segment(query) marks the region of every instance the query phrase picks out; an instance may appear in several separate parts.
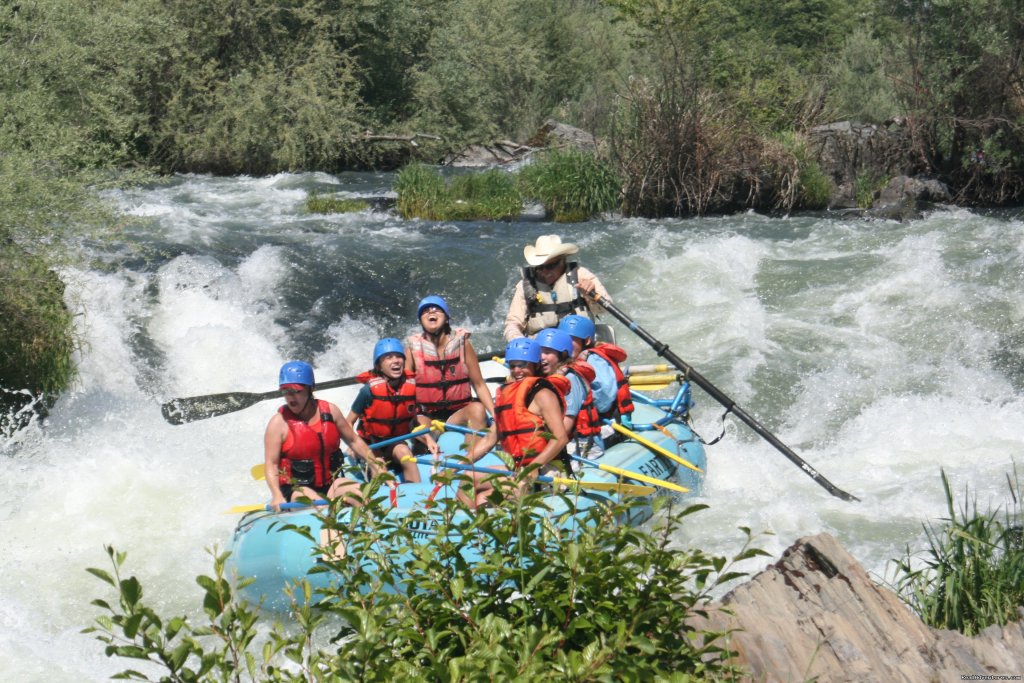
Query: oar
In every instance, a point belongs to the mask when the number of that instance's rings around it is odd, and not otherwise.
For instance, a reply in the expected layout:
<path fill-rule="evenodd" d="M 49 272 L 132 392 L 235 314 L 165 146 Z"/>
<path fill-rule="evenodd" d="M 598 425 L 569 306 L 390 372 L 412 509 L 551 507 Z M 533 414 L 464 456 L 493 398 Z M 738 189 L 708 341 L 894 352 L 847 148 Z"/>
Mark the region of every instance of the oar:
<path fill-rule="evenodd" d="M 703 470 L 676 454 L 645 438 L 633 431 L 618 423 L 611 420 L 605 420 L 604 422 L 609 425 L 616 431 L 632 439 L 651 450 L 672 460 L 685 467 L 702 474 Z"/>
<path fill-rule="evenodd" d="M 609 465 L 598 463 L 577 455 L 569 455 L 572 459 L 584 464 L 621 477 L 627 478 L 646 483 L 679 493 L 688 493 L 690 489 L 677 484 L 638 473 L 626 470 Z"/>
<path fill-rule="evenodd" d="M 683 494 L 690 491 L 679 485 L 618 468 L 608 465 L 602 465 L 601 469 L 618 475 L 656 485 L 660 485 Z M 431 423 L 438 429 L 446 429 L 467 434 L 482 436 L 486 433 L 458 425 L 451 425 L 437 420 Z M 684 460 L 665 450 L 665 454 L 698 472 L 702 471 Z M 660 449 L 660 447 L 629 431 L 638 441 L 656 449 Z"/>
<path fill-rule="evenodd" d="M 536 481 L 578 488 L 605 491 L 613 491 L 625 495 L 643 496 L 650 495 L 656 492 L 656 488 L 615 482 L 600 482 L 580 480 L 542 475 L 538 475 Z M 427 457 L 421 457 L 416 460 L 425 465 L 436 465 L 457 470 L 511 477 L 516 477 L 517 473 L 513 471 L 487 467 L 475 466 L 444 460 L 435 461 Z"/>
<path fill-rule="evenodd" d="M 376 449 L 385 447 L 413 438 L 424 435 L 432 431 L 431 427 L 424 427 L 404 435 L 395 437 L 371 444 L 368 444 L 371 449 Z M 257 464 L 251 468 L 251 475 L 253 479 L 260 480 L 265 480 L 265 475 L 264 464 Z"/>
<path fill-rule="evenodd" d="M 228 510 L 224 511 L 224 514 L 238 514 L 259 511 L 270 511 L 272 507 L 268 504 L 255 504 L 253 505 L 242 505 L 233 507 Z M 328 505 L 329 501 L 320 499 L 310 503 L 298 502 L 287 502 L 280 504 L 281 510 L 287 510 L 305 508 L 313 506 L 321 506 Z"/>
<path fill-rule="evenodd" d="M 756 433 L 803 470 L 807 475 L 833 495 L 847 501 L 859 501 L 860 499 L 836 487 L 740 407 L 735 402 L 689 365 L 669 350 L 667 345 L 654 338 L 615 305 L 596 292 L 585 292 L 589 298 L 600 305 L 654 349 L 657 354 L 670 362 L 683 373 L 685 377 L 698 385 L 730 412 L 734 414 Z"/>
<path fill-rule="evenodd" d="M 280 390 L 275 390 L 261 393 L 241 392 L 232 392 L 173 399 L 161 406 L 162 415 L 167 422 L 177 425 L 238 411 L 266 400 L 280 397 Z M 353 385 L 357 383 L 355 376 L 316 383 L 316 390 L 323 390 Z M 477 353 L 478 362 L 492 358 L 492 353 Z"/>

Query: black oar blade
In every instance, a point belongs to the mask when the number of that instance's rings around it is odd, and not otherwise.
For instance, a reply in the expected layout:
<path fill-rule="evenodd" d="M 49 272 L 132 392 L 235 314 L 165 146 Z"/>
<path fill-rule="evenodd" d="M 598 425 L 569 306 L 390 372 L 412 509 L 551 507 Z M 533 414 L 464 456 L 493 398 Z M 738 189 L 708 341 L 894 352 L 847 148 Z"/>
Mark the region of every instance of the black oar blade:
<path fill-rule="evenodd" d="M 225 414 L 243 409 L 275 396 L 277 392 L 271 392 L 264 394 L 245 392 L 231 392 L 227 393 L 174 399 L 162 405 L 161 410 L 164 419 L 171 424 L 177 425 Z"/>

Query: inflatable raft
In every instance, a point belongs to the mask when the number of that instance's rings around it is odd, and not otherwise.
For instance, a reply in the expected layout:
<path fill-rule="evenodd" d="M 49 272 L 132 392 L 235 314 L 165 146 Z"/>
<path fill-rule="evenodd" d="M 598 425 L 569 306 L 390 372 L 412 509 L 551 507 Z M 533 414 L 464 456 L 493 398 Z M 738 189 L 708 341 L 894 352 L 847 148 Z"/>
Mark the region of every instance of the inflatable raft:
<path fill-rule="evenodd" d="M 661 495 L 688 496 L 699 494 L 706 465 L 704 446 L 688 425 L 689 387 L 683 384 L 673 400 L 656 400 L 637 393 L 630 431 L 634 434 L 609 446 L 600 458 L 580 463 L 576 475 L 583 484 L 581 488 L 570 487 L 573 495 L 564 495 L 566 488 L 554 486 L 545 501 L 550 511 L 550 519 L 569 529 L 595 505 L 605 505 L 625 494 L 617 492 L 616 484 L 642 485 L 643 480 L 677 484 L 674 491 L 667 486 L 651 486 L 638 505 L 632 505 L 619 523 L 640 525 L 652 516 L 652 497 Z M 257 511 L 243 515 L 234 531 L 229 562 L 241 577 L 250 577 L 252 582 L 240 589 L 242 596 L 269 609 L 285 609 L 290 603 L 282 588 L 297 579 L 307 578 L 315 591 L 329 586 L 334 573 L 327 571 L 309 572 L 326 559 L 320 546 L 329 541 L 323 518 L 327 508 L 299 506 L 279 512 Z M 457 495 L 450 477 L 432 477 L 428 458 L 420 464 L 421 483 L 401 483 L 387 515 L 402 517 Z M 439 437 L 440 450 L 457 467 L 455 456 L 463 451 L 465 435 L 449 431 Z M 504 463 L 493 453 L 475 463 L 478 467 L 505 469 Z M 429 543 L 433 535 L 428 523 L 416 518 L 424 526 L 415 538 Z M 383 486 L 377 494 L 387 499 L 390 492 Z M 340 519 L 353 513 L 349 508 L 339 511 Z M 467 549 L 463 554 L 472 562 L 474 550 Z M 622 477 L 622 472 L 634 473 L 639 479 Z M 344 539 L 337 545 L 344 553 Z M 450 481 L 438 486 L 438 479 Z M 678 486 L 688 491 L 680 494 Z"/>

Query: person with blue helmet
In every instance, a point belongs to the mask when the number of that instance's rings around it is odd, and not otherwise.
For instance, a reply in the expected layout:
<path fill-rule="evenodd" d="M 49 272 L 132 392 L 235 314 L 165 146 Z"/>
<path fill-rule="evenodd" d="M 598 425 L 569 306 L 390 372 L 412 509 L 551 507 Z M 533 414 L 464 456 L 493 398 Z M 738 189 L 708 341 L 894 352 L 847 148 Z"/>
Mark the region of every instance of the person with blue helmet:
<path fill-rule="evenodd" d="M 512 457 L 515 471 L 537 465 L 517 483 L 511 479 L 473 473 L 473 496 L 471 504 L 478 507 L 487 503 L 496 485 L 517 486 L 509 495 L 521 495 L 530 489 L 537 473 L 542 472 L 564 453 L 568 438 L 563 422 L 564 402 L 563 397 L 568 388 L 568 381 L 560 376 L 550 378 L 540 377 L 541 350 L 538 342 L 525 337 L 509 341 L 505 351 L 505 361 L 510 371 L 510 378 L 498 389 L 495 399 L 495 423 L 485 436 L 467 448 L 466 457 L 471 462 L 475 462 L 500 442 L 501 449 Z"/>
<path fill-rule="evenodd" d="M 541 372 L 545 377 L 563 376 L 568 379 L 570 388 L 565 397 L 564 426 L 571 439 L 572 451 L 580 453 L 587 452 L 597 453 L 599 445 L 596 438 L 602 429 L 594 403 L 591 385 L 595 378 L 595 372 L 589 364 L 575 359 L 573 337 L 561 328 L 549 328 L 537 333 L 536 340 L 541 347 Z"/>
<path fill-rule="evenodd" d="M 577 254 L 579 250 L 576 244 L 562 242 L 558 235 L 543 235 L 538 237 L 535 244 L 525 246 L 523 254 L 528 265 L 523 267 L 520 281 L 516 284 L 505 320 L 504 335 L 507 341 L 523 336 L 533 336 L 543 329 L 556 327 L 561 319 L 571 313 L 593 318 L 599 311 L 597 306 L 586 299 L 583 292 L 593 292 L 610 301 L 607 291 L 593 272 L 581 266 L 574 260 L 570 261 L 569 256 Z"/>
<path fill-rule="evenodd" d="M 264 436 L 264 475 L 271 492 L 271 507 L 278 511 L 281 504 L 307 498 L 312 500 L 342 498 L 347 505 L 362 505 L 359 483 L 340 475 L 342 464 L 341 442 L 345 443 L 360 457 L 364 458 L 379 472 L 383 472 L 383 466 L 361 438 L 354 432 L 337 405 L 314 397 L 315 380 L 313 368 L 305 361 L 288 361 L 279 370 L 279 387 L 285 403 L 269 421 Z"/>
<path fill-rule="evenodd" d="M 629 425 L 629 415 L 634 411 L 628 380 L 620 366 L 627 358 L 627 352 L 617 345 L 606 342 L 596 342 L 596 329 L 591 320 L 581 316 L 568 316 L 559 323 L 559 328 L 569 333 L 573 340 L 573 354 L 576 359 L 587 363 L 594 369 L 595 378 L 591 385 L 594 396 L 594 402 L 601 419 L 614 419 Z"/>
<path fill-rule="evenodd" d="M 405 369 L 405 350 L 401 340 L 390 337 L 377 341 L 373 351 L 373 368 L 357 376 L 356 380 L 363 385 L 353 402 L 348 417 L 348 423 L 357 427 L 359 436 L 372 445 L 378 442 L 409 434 L 416 427 L 429 424 L 429 419 L 420 415 L 416 402 L 416 382 L 412 372 Z M 408 443 L 402 441 L 382 449 L 381 455 L 394 471 L 400 472 L 405 482 L 420 482 L 418 465 Z M 436 442 L 429 433 L 416 438 L 435 456 L 440 453 Z"/>
<path fill-rule="evenodd" d="M 488 413 L 493 414 L 494 407 L 490 391 L 482 375 L 477 355 L 470 340 L 471 333 L 463 327 L 452 328 L 450 324 L 450 311 L 444 298 L 431 294 L 420 301 L 416 311 L 422 331 L 410 335 L 406 340 L 406 365 L 416 378 L 416 399 L 422 413 L 432 420 L 439 420 L 455 425 L 465 425 L 474 430 L 485 430 L 488 425 Z"/>

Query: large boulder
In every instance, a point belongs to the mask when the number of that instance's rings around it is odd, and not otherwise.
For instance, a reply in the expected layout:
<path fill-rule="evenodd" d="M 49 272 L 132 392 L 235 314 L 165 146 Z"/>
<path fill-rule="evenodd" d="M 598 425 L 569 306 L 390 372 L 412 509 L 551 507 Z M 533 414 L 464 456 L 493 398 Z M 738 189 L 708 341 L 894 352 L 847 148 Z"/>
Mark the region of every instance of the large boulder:
<path fill-rule="evenodd" d="M 855 681 L 960 682 L 967 676 L 1013 676 L 1024 672 L 1024 627 L 1019 621 L 1002 628 L 993 626 L 971 639 L 957 632 L 936 630 L 925 625 L 893 592 L 874 583 L 860 564 L 828 534 L 798 539 L 778 562 L 734 590 L 709 611 L 707 618 L 693 617 L 697 628 L 731 632 L 728 645 L 738 653 L 735 663 L 751 671 L 750 680 L 762 682 L 817 681 Z"/>
<path fill-rule="evenodd" d="M 831 178 L 836 189 L 830 201 L 830 208 L 852 208 L 857 206 L 857 190 L 859 184 L 868 183 L 872 184 L 899 175 L 912 175 L 921 170 L 916 168 L 909 135 L 898 121 L 887 127 L 843 121 L 814 127 L 809 130 L 810 151 L 824 173 Z"/>

